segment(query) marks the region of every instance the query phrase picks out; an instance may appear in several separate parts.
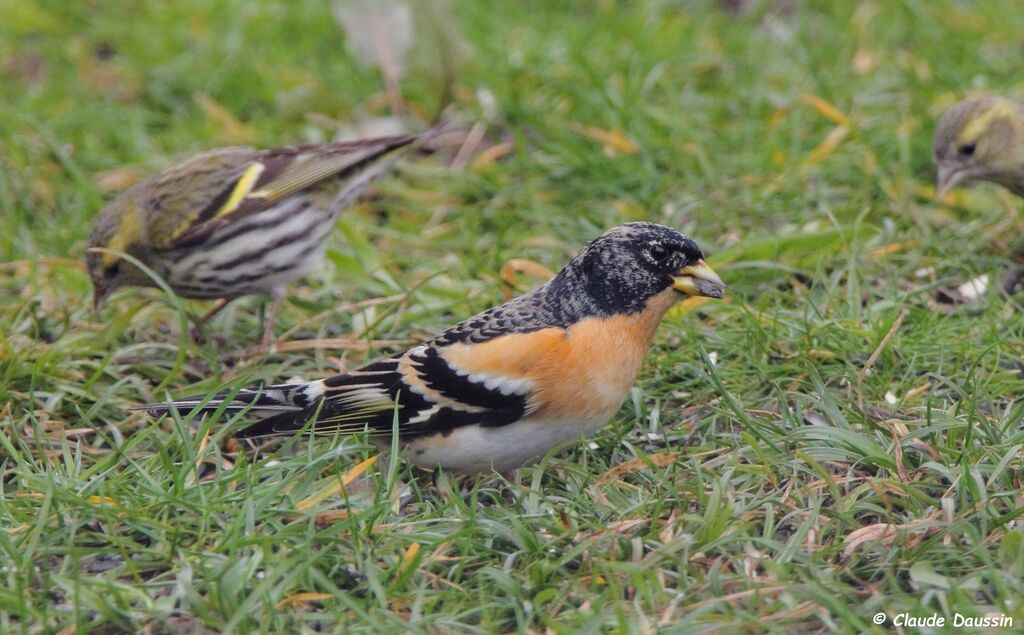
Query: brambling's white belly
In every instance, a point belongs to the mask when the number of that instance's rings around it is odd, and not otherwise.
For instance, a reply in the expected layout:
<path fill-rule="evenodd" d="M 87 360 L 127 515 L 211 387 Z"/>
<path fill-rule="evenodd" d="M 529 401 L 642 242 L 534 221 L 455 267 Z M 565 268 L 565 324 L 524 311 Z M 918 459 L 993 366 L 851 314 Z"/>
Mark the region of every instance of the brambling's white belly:
<path fill-rule="evenodd" d="M 537 420 L 516 422 L 502 426 L 486 427 L 478 425 L 469 425 L 455 428 L 446 436 L 440 433 L 415 439 L 405 445 L 405 454 L 409 462 L 424 468 L 443 468 L 464 473 L 507 472 L 536 462 L 557 446 L 571 442 L 578 442 L 607 423 L 611 417 L 573 423 L 541 421 Z"/>

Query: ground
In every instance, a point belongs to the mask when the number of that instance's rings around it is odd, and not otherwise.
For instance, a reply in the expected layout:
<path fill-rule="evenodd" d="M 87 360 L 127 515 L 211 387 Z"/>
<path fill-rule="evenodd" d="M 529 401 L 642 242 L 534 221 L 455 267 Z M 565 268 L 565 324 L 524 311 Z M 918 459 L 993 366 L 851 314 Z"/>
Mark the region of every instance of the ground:
<path fill-rule="evenodd" d="M 1020 527 L 1024 350 L 1021 300 L 991 290 L 1024 247 L 1019 200 L 990 186 L 933 199 L 930 136 L 943 109 L 971 90 L 1019 94 L 1024 15 L 1014 1 L 848 2 L 436 2 L 418 7 L 410 58 L 390 94 L 378 68 L 360 62 L 327 0 L 60 3 L 6 0 L 0 30 L 0 470 L 0 632 L 311 632 L 890 632 L 899 616 L 1006 615 L 1023 624 L 1024 544 Z M 679 227 L 700 243 L 730 288 L 726 300 L 684 305 L 664 321 L 630 400 L 602 433 L 504 481 L 417 473 L 357 438 L 294 439 L 258 450 L 229 442 L 230 425 L 170 418 L 154 423 L 132 405 L 263 380 L 319 377 L 385 355 L 532 286 L 605 228 L 639 218 Z M 421 122 L 447 100 L 454 117 L 486 133 L 479 141 L 408 160 L 339 221 L 324 270 L 292 288 L 276 332 L 289 340 L 321 340 L 275 354 L 238 358 L 261 332 L 259 299 L 242 300 L 215 318 L 201 343 L 188 337 L 188 316 L 210 308 L 202 302 L 177 303 L 158 290 L 122 290 L 96 315 L 82 258 L 92 216 L 117 191 L 189 154 L 230 143 L 266 146 L 328 140 L 360 123 L 393 124 L 396 106 Z M 985 274 L 991 289 L 974 302 L 948 304 L 950 291 Z"/>

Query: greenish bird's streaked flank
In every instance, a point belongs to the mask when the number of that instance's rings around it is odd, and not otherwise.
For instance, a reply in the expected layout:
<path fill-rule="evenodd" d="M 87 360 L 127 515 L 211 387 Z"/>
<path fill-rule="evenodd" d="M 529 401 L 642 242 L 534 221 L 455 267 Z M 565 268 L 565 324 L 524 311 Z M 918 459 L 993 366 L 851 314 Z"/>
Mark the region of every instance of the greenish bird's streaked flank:
<path fill-rule="evenodd" d="M 95 219 L 89 241 L 90 250 L 87 254 L 88 270 L 94 286 L 94 305 L 99 308 L 116 288 L 133 285 L 156 286 L 155 279 L 118 255 L 121 251 L 141 261 L 163 279 L 177 295 L 188 298 L 228 300 L 251 294 L 269 294 L 278 305 L 290 282 L 316 269 L 323 260 L 325 240 L 334 228 L 338 214 L 354 200 L 371 180 L 387 170 L 401 152 L 423 139 L 423 135 L 404 135 L 322 145 L 307 145 L 264 150 L 240 147 L 221 148 L 197 155 L 125 191 L 108 204 Z M 272 308 L 263 342 L 268 343 L 274 323 Z"/>

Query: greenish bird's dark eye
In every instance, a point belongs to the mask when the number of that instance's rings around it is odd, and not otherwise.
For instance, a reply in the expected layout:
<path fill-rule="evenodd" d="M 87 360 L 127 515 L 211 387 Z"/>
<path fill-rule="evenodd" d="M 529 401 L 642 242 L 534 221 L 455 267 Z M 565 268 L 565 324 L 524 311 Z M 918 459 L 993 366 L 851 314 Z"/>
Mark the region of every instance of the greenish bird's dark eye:
<path fill-rule="evenodd" d="M 975 152 L 976 148 L 976 144 L 972 142 L 960 146 L 958 150 L 959 154 L 966 156 L 972 156 Z"/>

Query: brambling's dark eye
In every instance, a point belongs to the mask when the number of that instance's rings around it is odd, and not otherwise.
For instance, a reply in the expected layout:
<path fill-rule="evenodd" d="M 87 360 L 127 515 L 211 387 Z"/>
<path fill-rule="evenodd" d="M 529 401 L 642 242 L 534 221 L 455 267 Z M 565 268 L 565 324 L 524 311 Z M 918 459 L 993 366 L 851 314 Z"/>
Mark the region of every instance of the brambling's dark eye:
<path fill-rule="evenodd" d="M 649 253 L 652 259 L 656 262 L 661 262 L 665 260 L 669 255 L 669 251 L 663 246 L 659 244 L 655 244 L 649 248 Z"/>
<path fill-rule="evenodd" d="M 112 278 L 118 276 L 120 272 L 121 266 L 121 262 L 116 262 L 110 266 L 106 270 L 106 277 Z"/>
<path fill-rule="evenodd" d="M 976 148 L 976 144 L 972 142 L 960 146 L 958 150 L 959 154 L 963 156 L 972 156 L 975 152 Z"/>

